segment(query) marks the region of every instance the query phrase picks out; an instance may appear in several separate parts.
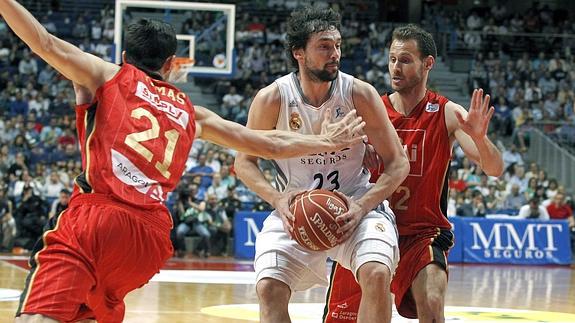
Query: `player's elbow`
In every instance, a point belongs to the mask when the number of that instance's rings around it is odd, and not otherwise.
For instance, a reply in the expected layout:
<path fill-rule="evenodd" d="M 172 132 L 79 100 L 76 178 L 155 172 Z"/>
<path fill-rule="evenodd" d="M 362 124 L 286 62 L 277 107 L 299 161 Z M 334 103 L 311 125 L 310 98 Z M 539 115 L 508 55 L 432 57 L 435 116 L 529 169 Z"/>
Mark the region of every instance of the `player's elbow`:
<path fill-rule="evenodd" d="M 404 153 L 398 162 L 399 166 L 398 164 L 399 169 L 398 172 L 402 179 L 402 182 L 409 174 L 410 168 L 410 164 L 408 159 L 406 155 Z"/>
<path fill-rule="evenodd" d="M 246 177 L 248 177 L 249 172 L 248 169 L 254 164 L 255 164 L 257 168 L 257 157 L 255 157 L 248 155 L 244 153 L 239 153 L 239 151 L 234 161 L 234 170 L 239 180 L 245 181 Z"/>
<path fill-rule="evenodd" d="M 395 168 L 394 173 L 396 173 L 398 177 L 400 177 L 402 181 L 408 176 L 410 170 L 410 166 L 409 161 L 406 154 L 404 153 L 403 153 L 396 156 L 394 164 Z"/>

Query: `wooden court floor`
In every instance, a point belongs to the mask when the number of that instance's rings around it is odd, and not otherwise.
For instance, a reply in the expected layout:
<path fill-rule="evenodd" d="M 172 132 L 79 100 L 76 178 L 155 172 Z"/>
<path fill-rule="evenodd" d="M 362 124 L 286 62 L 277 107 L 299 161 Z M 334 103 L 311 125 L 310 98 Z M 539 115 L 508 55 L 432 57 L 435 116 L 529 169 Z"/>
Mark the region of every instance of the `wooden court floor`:
<path fill-rule="evenodd" d="M 506 266 L 484 265 L 450 265 L 450 281 L 446 303 L 446 322 L 575 322 L 575 269 L 562 266 Z M 125 322 L 187 322 L 220 323 L 257 321 L 257 299 L 253 282 L 254 277 L 250 263 L 229 258 L 217 258 L 206 260 L 195 258 L 170 260 L 161 272 L 147 285 L 131 293 L 126 299 L 127 309 Z M 0 256 L 0 322 L 11 322 L 17 306 L 18 293 L 22 290 L 26 274 L 26 257 Z M 290 307 L 293 321 L 300 323 L 321 322 L 322 304 L 326 288 L 315 288 L 304 292 L 298 292 L 293 295 Z M 395 312 L 392 322 L 416 322 L 399 317 Z"/>

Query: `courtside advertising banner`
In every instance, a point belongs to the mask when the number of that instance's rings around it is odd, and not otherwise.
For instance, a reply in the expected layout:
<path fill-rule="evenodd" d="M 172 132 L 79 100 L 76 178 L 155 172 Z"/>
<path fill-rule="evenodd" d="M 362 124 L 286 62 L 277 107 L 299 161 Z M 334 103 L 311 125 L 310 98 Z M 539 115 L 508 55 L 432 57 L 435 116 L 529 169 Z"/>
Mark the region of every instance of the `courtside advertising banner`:
<path fill-rule="evenodd" d="M 451 217 L 448 219 L 452 225 L 452 228 L 454 236 L 454 246 L 449 250 L 448 259 L 448 263 L 459 263 L 463 262 L 463 228 L 462 224 L 463 224 L 462 218 L 458 217 Z"/>
<path fill-rule="evenodd" d="M 268 212 L 237 212 L 234 216 L 234 254 L 236 258 L 250 259 L 254 259 L 255 255 L 255 247 L 256 235 L 260 232 L 263 227 L 263 222 L 270 213 Z"/>
<path fill-rule="evenodd" d="M 517 264 L 556 264 L 567 265 L 571 263 L 570 233 L 567 222 L 558 220 L 544 221 L 521 219 L 495 219 L 473 218 L 462 218 L 461 223 L 463 234 L 459 239 L 463 238 L 463 262 L 468 263 L 494 263 Z"/>

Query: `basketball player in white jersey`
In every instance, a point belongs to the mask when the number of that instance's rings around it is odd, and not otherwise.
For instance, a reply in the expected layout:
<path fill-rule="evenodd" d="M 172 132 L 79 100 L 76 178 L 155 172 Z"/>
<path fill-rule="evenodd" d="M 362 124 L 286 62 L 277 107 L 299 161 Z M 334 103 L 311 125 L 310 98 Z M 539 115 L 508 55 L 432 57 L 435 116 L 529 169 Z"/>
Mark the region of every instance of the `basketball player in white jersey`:
<path fill-rule="evenodd" d="M 278 172 L 277 190 L 266 181 L 258 167 L 256 157 L 238 153 L 235 166 L 237 174 L 243 182 L 276 209 L 264 222 L 264 227 L 257 238 L 255 266 L 261 323 L 289 322 L 288 303 L 292 292 L 327 283 L 326 261 L 328 257 L 341 262 L 353 272 L 362 289 L 362 297 L 357 322 L 389 322 L 391 318 L 390 281 L 398 260 L 397 238 L 394 215 L 383 201 L 391 195 L 408 174 L 408 162 L 378 93 L 372 86 L 338 70 L 341 54 L 340 15 L 330 9 L 325 10 L 308 8 L 294 12 L 288 20 L 287 51 L 298 71 L 280 78 L 259 92 L 251 105 L 247 126 L 256 129 L 279 129 L 304 133 L 319 133 L 326 122 L 335 122 L 355 109 L 366 123 L 365 131 L 385 165 L 385 173 L 374 186 L 368 184 L 369 172 L 362 167 L 365 146 L 361 144 L 339 151 L 274 161 Z M 347 200 L 349 211 L 335 219 L 343 225 L 339 229 L 344 233 L 341 244 L 327 251 L 308 251 L 291 238 L 293 216 L 289 211 L 288 204 L 298 191 L 316 188 L 336 190 Z"/>

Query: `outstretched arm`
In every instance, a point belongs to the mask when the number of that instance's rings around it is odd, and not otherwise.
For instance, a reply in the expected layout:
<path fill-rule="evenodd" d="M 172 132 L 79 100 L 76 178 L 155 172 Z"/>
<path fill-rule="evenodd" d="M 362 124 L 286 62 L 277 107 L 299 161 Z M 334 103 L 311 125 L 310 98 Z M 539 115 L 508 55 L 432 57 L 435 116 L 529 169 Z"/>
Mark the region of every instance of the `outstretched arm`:
<path fill-rule="evenodd" d="M 362 141 L 363 137 L 358 133 L 363 129 L 364 123 L 355 114 L 351 113 L 331 128 L 327 134 L 315 135 L 303 135 L 298 133 L 276 130 L 253 130 L 236 123 L 223 119 L 216 114 L 202 107 L 196 106 L 196 119 L 199 137 L 225 147 L 231 148 L 247 154 L 268 159 L 283 159 L 307 155 L 313 153 L 341 149 Z"/>
<path fill-rule="evenodd" d="M 52 35 L 21 5 L 16 0 L 0 0 L 0 13 L 10 27 L 16 34 L 21 39 L 30 47 L 32 51 L 38 55 L 67 78 L 78 84 L 87 88 L 93 94 L 105 82 L 113 77 L 120 68 L 116 65 L 105 61 L 93 55 L 84 52 L 75 46 Z"/>
<path fill-rule="evenodd" d="M 504 170 L 504 166 L 500 152 L 487 136 L 487 131 L 490 120 L 494 112 L 494 108 L 489 106 L 490 95 L 483 96 L 483 89 L 476 89 L 473 93 L 469 113 L 462 107 L 450 101 L 446 106 L 446 121 L 451 137 L 457 140 L 468 158 L 469 158 L 479 165 L 486 174 L 492 176 L 500 176 Z"/>

